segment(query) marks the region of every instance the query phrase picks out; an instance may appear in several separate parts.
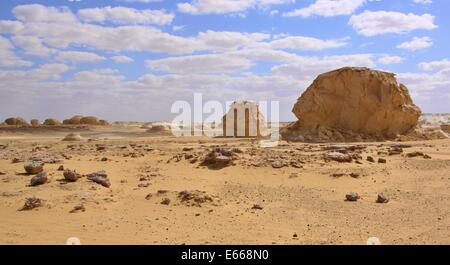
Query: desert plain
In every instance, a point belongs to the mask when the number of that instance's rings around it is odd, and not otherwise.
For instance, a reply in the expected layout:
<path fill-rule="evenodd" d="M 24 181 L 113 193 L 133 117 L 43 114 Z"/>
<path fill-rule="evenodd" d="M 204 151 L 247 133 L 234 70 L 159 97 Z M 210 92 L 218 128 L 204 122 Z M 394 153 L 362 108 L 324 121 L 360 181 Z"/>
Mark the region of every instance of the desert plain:
<path fill-rule="evenodd" d="M 0 244 L 65 244 L 69 237 L 78 237 L 82 244 L 366 244 L 368 237 L 376 237 L 384 244 L 450 244 L 450 139 L 433 140 L 331 143 L 308 143 L 281 141 L 276 147 L 262 148 L 257 139 L 239 138 L 175 137 L 170 134 L 150 132 L 137 123 L 118 123 L 106 126 L 73 126 L 67 125 L 30 127 L 0 126 Z M 31 187 L 30 180 L 35 174 L 27 175 L 23 164 L 35 159 L 46 162 L 43 169 L 48 178 L 45 184 Z M 204 163 L 205 159 L 212 150 L 227 151 L 233 159 L 223 167 Z M 109 188 L 87 179 L 86 175 L 100 170 L 106 171 L 110 184 Z M 74 170 L 81 176 L 76 182 L 65 181 L 63 168 Z M 22 209 L 27 198 L 38 198 L 39 204 L 27 210 Z M 62 141 L 68 133 L 79 133 L 82 139 L 78 141 Z M 351 161 L 331 158 L 329 153 L 342 153 Z M 345 199 L 349 192 L 358 193 L 359 199 L 355 202 Z M 389 201 L 382 203 L 375 202 L 380 193 Z"/>

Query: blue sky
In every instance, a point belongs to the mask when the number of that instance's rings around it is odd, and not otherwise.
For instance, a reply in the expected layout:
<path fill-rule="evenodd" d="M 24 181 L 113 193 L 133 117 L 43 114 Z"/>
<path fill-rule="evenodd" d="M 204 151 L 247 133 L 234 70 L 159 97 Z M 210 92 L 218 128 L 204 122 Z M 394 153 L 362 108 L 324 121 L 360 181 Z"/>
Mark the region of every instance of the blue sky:
<path fill-rule="evenodd" d="M 445 0 L 187 0 L 178 1 L 152 0 L 81 1 L 56 0 L 52 1 L 0 1 L 0 117 L 21 116 L 28 119 L 53 117 L 61 119 L 77 114 L 88 115 L 92 114 L 111 120 L 169 120 L 174 116 L 169 110 L 175 100 L 192 100 L 194 92 L 202 92 L 205 100 L 231 101 L 236 99 L 265 100 L 279 100 L 281 120 L 294 120 L 291 109 L 296 100 L 318 74 L 344 66 L 364 66 L 397 73 L 398 80 L 408 87 L 416 103 L 425 112 L 450 112 L 450 48 L 449 19 L 450 2 Z"/>

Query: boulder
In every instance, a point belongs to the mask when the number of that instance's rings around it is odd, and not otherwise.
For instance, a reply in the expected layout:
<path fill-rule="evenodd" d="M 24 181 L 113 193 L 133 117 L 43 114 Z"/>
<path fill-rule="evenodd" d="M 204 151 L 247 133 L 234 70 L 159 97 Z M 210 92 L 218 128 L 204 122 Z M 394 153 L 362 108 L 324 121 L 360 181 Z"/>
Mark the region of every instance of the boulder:
<path fill-rule="evenodd" d="M 46 119 L 43 124 L 49 126 L 56 126 L 61 124 L 60 121 L 56 120 L 58 119 L 48 118 L 50 119 Z"/>
<path fill-rule="evenodd" d="M 98 123 L 98 125 L 103 126 L 110 126 L 110 123 L 108 121 L 104 120 L 99 120 Z"/>
<path fill-rule="evenodd" d="M 30 180 L 30 185 L 33 186 L 37 186 L 45 184 L 48 180 L 47 174 L 44 172 L 40 172 Z"/>
<path fill-rule="evenodd" d="M 24 167 L 25 170 L 27 174 L 36 174 L 42 172 L 44 167 L 44 163 L 40 161 L 33 161 L 33 162 L 25 164 Z"/>
<path fill-rule="evenodd" d="M 367 68 L 346 67 L 319 75 L 299 98 L 292 111 L 299 120 L 283 129 L 281 133 L 284 138 L 288 140 L 293 139 L 299 135 L 307 135 L 324 140 L 346 140 L 377 139 L 389 139 L 410 132 L 417 126 L 421 111 L 413 102 L 406 87 L 402 84 L 398 84 L 394 74 L 386 72 L 372 70 Z"/>
<path fill-rule="evenodd" d="M 29 126 L 29 123 L 24 119 L 20 117 L 15 117 L 17 118 L 9 118 L 5 120 L 5 122 L 7 125 L 18 126 Z"/>
<path fill-rule="evenodd" d="M 40 121 L 36 119 L 32 119 L 30 122 L 33 127 L 36 127 L 40 125 Z"/>
<path fill-rule="evenodd" d="M 64 120 L 63 123 L 65 125 L 77 125 L 81 124 L 81 119 L 84 117 L 80 115 L 76 115 L 69 119 Z"/>
<path fill-rule="evenodd" d="M 91 125 L 98 125 L 98 119 L 96 117 L 92 116 L 89 116 L 81 118 L 80 123 L 80 124 Z"/>
<path fill-rule="evenodd" d="M 67 135 L 63 140 L 64 141 L 81 141 L 83 139 L 79 133 L 71 133 Z"/>

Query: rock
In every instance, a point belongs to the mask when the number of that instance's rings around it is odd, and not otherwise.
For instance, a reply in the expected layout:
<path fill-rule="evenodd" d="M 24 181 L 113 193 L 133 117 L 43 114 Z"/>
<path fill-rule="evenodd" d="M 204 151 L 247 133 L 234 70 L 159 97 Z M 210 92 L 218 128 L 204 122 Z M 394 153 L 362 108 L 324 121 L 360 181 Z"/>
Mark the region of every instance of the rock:
<path fill-rule="evenodd" d="M 66 169 L 65 171 L 64 169 L 63 175 L 65 180 L 71 182 L 76 182 L 79 178 L 83 177 L 74 170 Z"/>
<path fill-rule="evenodd" d="M 368 156 L 366 160 L 369 162 L 370 162 L 374 163 L 375 161 L 375 160 L 372 156 Z"/>
<path fill-rule="evenodd" d="M 251 209 L 261 210 L 264 208 L 262 206 L 258 204 L 254 204 Z"/>
<path fill-rule="evenodd" d="M 61 164 L 57 170 L 60 171 L 64 171 L 64 166 L 62 165 Z"/>
<path fill-rule="evenodd" d="M 24 167 L 25 170 L 27 174 L 37 174 L 43 171 L 44 163 L 40 161 L 33 161 L 33 162 L 25 164 Z"/>
<path fill-rule="evenodd" d="M 387 162 L 387 160 L 383 158 L 379 158 L 378 161 L 378 163 L 381 163 L 386 164 Z"/>
<path fill-rule="evenodd" d="M 61 122 L 56 119 L 50 118 L 48 119 L 46 119 L 43 124 L 49 126 L 56 126 L 61 124 Z"/>
<path fill-rule="evenodd" d="M 352 156 L 348 154 L 345 154 L 337 152 L 331 152 L 325 154 L 325 159 L 327 160 L 331 160 L 343 163 L 345 162 L 348 163 L 352 162 Z"/>
<path fill-rule="evenodd" d="M 169 198 L 164 198 L 161 202 L 161 204 L 165 205 L 169 205 L 171 201 Z"/>
<path fill-rule="evenodd" d="M 2 171 L 0 171 L 0 175 L 6 175 L 6 173 Z"/>
<path fill-rule="evenodd" d="M 41 199 L 34 197 L 29 197 L 31 198 L 26 198 L 24 206 L 20 209 L 18 210 L 20 211 L 31 210 L 35 208 L 40 207 L 43 205 L 43 201 Z"/>
<path fill-rule="evenodd" d="M 171 127 L 170 125 L 162 124 L 155 124 L 150 126 L 152 127 L 148 129 L 147 132 L 152 133 L 162 133 L 167 134 L 171 133 Z"/>
<path fill-rule="evenodd" d="M 7 125 L 14 126 L 29 126 L 30 124 L 24 119 L 20 117 L 15 117 L 17 118 L 9 118 L 5 120 L 5 122 Z"/>
<path fill-rule="evenodd" d="M 360 195 L 359 197 L 358 193 L 354 192 L 350 192 L 346 194 L 346 201 L 356 202 L 359 198 L 360 200 Z"/>
<path fill-rule="evenodd" d="M 92 181 L 105 187 L 109 188 L 111 185 L 110 180 L 109 182 L 108 176 L 106 172 L 102 170 L 102 171 L 95 172 L 87 175 L 87 179 Z"/>
<path fill-rule="evenodd" d="M 13 158 L 11 162 L 14 164 L 16 163 L 20 163 L 24 161 L 22 160 L 24 159 L 16 157 L 14 158 Z"/>
<path fill-rule="evenodd" d="M 236 156 L 233 149 L 227 148 L 215 148 L 215 149 L 209 152 L 205 157 L 203 161 L 203 165 L 214 165 L 220 167 L 222 167 L 230 165 L 235 160 Z"/>
<path fill-rule="evenodd" d="M 403 153 L 403 149 L 399 147 L 393 147 L 391 148 L 390 148 L 388 152 L 389 156 L 398 155 L 402 153 Z"/>
<path fill-rule="evenodd" d="M 431 159 L 431 157 L 429 155 L 425 154 L 422 152 L 411 152 L 413 153 L 408 153 L 406 156 L 410 158 L 419 157 L 419 156 L 424 158 L 427 159 Z"/>
<path fill-rule="evenodd" d="M 283 163 L 280 161 L 275 161 L 272 163 L 272 167 L 277 169 L 281 168 L 285 166 L 284 163 Z"/>
<path fill-rule="evenodd" d="M 45 184 L 48 180 L 47 175 L 45 172 L 40 172 L 30 180 L 30 185 L 33 186 L 37 186 Z"/>
<path fill-rule="evenodd" d="M 386 72 L 372 70 L 367 68 L 345 67 L 318 76 L 313 83 L 299 98 L 292 111 L 300 121 L 283 128 L 281 134 L 287 140 L 298 135 L 317 135 L 321 132 L 328 131 L 341 133 L 344 138 L 351 140 L 357 139 L 356 134 L 364 138 L 383 139 L 392 139 L 399 135 L 405 134 L 411 131 L 417 126 L 421 111 L 413 102 L 406 87 L 402 84 L 398 84 L 394 74 Z M 337 139 L 334 132 L 332 138 Z"/>
<path fill-rule="evenodd" d="M 86 210 L 85 206 L 82 204 L 78 205 L 77 205 L 69 212 L 72 213 L 76 213 L 82 211 L 80 212 L 85 212 Z"/>
<path fill-rule="evenodd" d="M 79 141 L 83 140 L 83 139 L 79 133 L 71 133 L 67 135 L 66 136 L 63 140 L 64 141 Z"/>
<path fill-rule="evenodd" d="M 195 190 L 193 191 L 189 191 L 185 190 L 178 193 L 178 197 L 182 203 L 184 203 L 190 206 L 194 206 L 201 207 L 201 204 L 208 202 L 213 202 L 213 197 L 206 194 L 206 192 L 202 191 Z"/>
<path fill-rule="evenodd" d="M 98 121 L 97 117 L 92 116 L 88 116 L 86 117 L 82 117 L 80 120 L 80 124 L 91 125 L 98 125 Z"/>
<path fill-rule="evenodd" d="M 377 198 L 376 202 L 379 203 L 385 203 L 389 202 L 389 198 L 387 196 L 386 197 L 384 193 L 379 193 L 377 197 Z"/>
<path fill-rule="evenodd" d="M 105 162 L 109 160 L 108 159 L 107 157 L 103 157 L 101 160 L 101 162 Z"/>
<path fill-rule="evenodd" d="M 361 175 L 358 173 L 353 172 L 349 174 L 351 175 L 350 176 L 353 178 L 357 178 Z"/>
<path fill-rule="evenodd" d="M 30 120 L 31 126 L 36 127 L 40 125 L 40 121 L 36 119 L 33 119 L 31 121 Z"/>
<path fill-rule="evenodd" d="M 111 125 L 108 121 L 104 120 L 99 120 L 97 125 L 104 126 L 110 126 Z"/>

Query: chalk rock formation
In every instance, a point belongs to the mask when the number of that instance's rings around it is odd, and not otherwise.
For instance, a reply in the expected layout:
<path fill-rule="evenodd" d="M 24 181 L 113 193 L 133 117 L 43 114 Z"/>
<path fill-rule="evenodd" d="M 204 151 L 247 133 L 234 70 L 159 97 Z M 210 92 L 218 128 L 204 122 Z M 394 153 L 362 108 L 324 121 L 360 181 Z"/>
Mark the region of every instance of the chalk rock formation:
<path fill-rule="evenodd" d="M 56 120 L 58 119 L 48 118 L 50 119 L 46 119 L 44 122 L 44 125 L 51 126 L 56 126 L 61 124 L 60 121 Z"/>
<path fill-rule="evenodd" d="M 20 117 L 15 117 L 17 118 L 9 118 L 5 120 L 5 122 L 7 125 L 20 126 L 29 126 L 28 122 L 24 119 Z"/>
<path fill-rule="evenodd" d="M 319 75 L 309 88 L 305 91 L 294 106 L 293 111 L 299 121 L 283 129 L 282 134 L 285 139 L 292 140 L 301 139 L 310 140 L 335 140 L 339 141 L 373 139 L 382 139 L 393 138 L 411 131 L 417 126 L 421 111 L 412 101 L 407 89 L 403 84 L 398 84 L 393 73 L 377 71 L 366 68 L 346 67 Z"/>
<path fill-rule="evenodd" d="M 36 127 L 40 125 L 40 121 L 36 119 L 32 119 L 30 122 L 33 127 Z"/>

